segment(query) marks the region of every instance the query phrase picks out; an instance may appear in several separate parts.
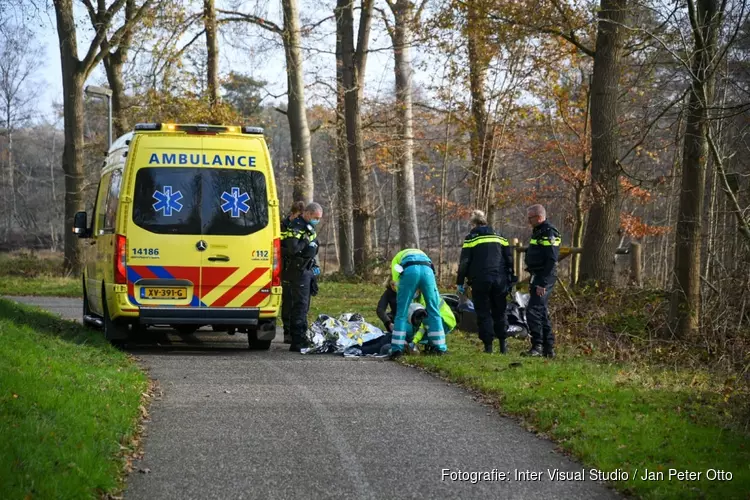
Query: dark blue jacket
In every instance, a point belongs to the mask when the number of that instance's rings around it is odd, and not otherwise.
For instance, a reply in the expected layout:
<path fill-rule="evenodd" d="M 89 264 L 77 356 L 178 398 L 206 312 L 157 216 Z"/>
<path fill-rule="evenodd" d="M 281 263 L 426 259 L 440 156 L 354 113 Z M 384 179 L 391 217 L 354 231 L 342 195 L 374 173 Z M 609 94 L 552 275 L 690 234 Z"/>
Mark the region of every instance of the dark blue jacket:
<path fill-rule="evenodd" d="M 543 221 L 545 222 L 534 228 L 528 248 L 526 252 L 525 259 L 526 270 L 533 276 L 530 286 L 545 286 L 554 284 L 556 278 L 557 264 L 561 240 L 559 231 L 547 221 Z"/>
<path fill-rule="evenodd" d="M 281 232 L 281 249 L 283 265 L 282 271 L 285 275 L 290 272 L 297 274 L 310 269 L 316 264 L 315 258 L 318 252 L 318 244 L 317 235 L 313 226 L 307 223 L 301 215 L 289 222 L 285 229 Z"/>
<path fill-rule="evenodd" d="M 513 274 L 513 255 L 507 239 L 499 235 L 489 225 L 477 226 L 466 236 L 462 247 L 457 279 L 457 285 L 464 285 L 464 279 L 468 279 L 469 284 L 480 281 L 508 280 Z"/>

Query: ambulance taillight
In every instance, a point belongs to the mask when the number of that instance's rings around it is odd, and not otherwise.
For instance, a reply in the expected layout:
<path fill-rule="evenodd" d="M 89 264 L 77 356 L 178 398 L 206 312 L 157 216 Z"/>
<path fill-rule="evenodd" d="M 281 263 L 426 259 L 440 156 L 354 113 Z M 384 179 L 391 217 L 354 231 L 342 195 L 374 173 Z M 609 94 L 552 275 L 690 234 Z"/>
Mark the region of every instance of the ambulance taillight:
<path fill-rule="evenodd" d="M 272 286 L 281 286 L 281 254 L 280 239 L 273 239 L 273 252 L 272 275 Z"/>
<path fill-rule="evenodd" d="M 114 280 L 116 284 L 127 284 L 126 258 L 127 256 L 126 241 L 126 237 L 122 235 L 118 234 L 115 237 L 114 272 Z"/>

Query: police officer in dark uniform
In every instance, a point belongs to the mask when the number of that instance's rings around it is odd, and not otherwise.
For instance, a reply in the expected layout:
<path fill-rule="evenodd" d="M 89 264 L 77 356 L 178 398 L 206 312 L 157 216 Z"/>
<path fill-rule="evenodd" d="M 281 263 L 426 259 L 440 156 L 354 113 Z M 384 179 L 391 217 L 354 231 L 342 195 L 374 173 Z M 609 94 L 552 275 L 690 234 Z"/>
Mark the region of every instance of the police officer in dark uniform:
<path fill-rule="evenodd" d="M 290 208 L 289 214 L 282 219 L 281 224 L 281 232 L 282 234 L 288 230 L 293 220 L 294 220 L 302 214 L 306 206 L 304 201 L 295 201 Z M 285 325 L 284 330 L 284 344 L 291 344 L 292 340 L 290 328 L 290 323 L 284 322 Z M 282 301 L 282 319 L 288 319 L 284 314 L 284 306 Z"/>
<path fill-rule="evenodd" d="M 318 251 L 318 242 L 315 227 L 319 222 L 323 213 L 321 205 L 313 202 L 307 205 L 301 215 L 290 222 L 286 230 L 282 232 L 281 238 L 282 260 L 282 285 L 283 289 L 282 302 L 282 318 L 284 326 L 285 336 L 289 334 L 291 338 L 290 351 L 299 352 L 301 348 L 306 347 L 307 316 L 309 309 L 311 293 L 315 293 L 316 283 L 316 278 L 320 273 L 316 258 Z"/>
<path fill-rule="evenodd" d="M 480 339 L 484 342 L 484 353 L 492 353 L 494 337 L 499 339 L 501 353 L 507 353 L 506 334 L 507 325 L 506 314 L 506 299 L 510 284 L 514 281 L 513 268 L 513 255 L 507 239 L 496 233 L 488 224 L 484 212 L 476 210 L 472 213 L 471 223 L 475 226 L 465 238 L 461 252 L 457 280 L 457 289 L 460 294 L 465 294 L 464 282 L 466 278 L 472 289 L 472 296 L 476 313 Z"/>
<path fill-rule="evenodd" d="M 521 354 L 526 356 L 554 358 L 554 345 L 555 340 L 548 312 L 548 301 L 557 277 L 557 264 L 561 239 L 558 230 L 546 220 L 546 209 L 541 205 L 533 205 L 527 209 L 528 222 L 533 228 L 531 239 L 525 257 L 526 270 L 531 274 L 530 287 L 530 299 L 526 312 L 527 320 L 532 340 L 532 346 L 530 350 Z"/>

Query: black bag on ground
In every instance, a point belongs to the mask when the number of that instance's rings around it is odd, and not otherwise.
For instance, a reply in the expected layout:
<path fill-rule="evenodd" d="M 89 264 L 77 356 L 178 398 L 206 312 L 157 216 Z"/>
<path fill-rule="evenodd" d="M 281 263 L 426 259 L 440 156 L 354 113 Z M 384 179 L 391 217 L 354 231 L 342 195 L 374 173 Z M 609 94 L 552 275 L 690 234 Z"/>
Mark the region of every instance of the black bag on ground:
<path fill-rule="evenodd" d="M 521 303 L 525 305 L 528 299 L 528 295 L 517 292 L 512 294 L 512 300 L 508 301 L 506 306 L 507 328 L 507 336 L 522 339 L 529 337 L 529 329 L 526 320 L 526 308 Z"/>

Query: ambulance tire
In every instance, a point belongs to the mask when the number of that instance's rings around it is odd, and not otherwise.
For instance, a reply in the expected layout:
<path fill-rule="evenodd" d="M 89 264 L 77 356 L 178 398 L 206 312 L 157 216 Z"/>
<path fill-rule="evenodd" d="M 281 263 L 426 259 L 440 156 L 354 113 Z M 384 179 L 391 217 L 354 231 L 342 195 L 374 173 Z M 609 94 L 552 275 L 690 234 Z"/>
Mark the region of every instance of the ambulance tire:
<path fill-rule="evenodd" d="M 269 350 L 271 345 L 272 340 L 259 340 L 257 337 L 257 329 L 250 329 L 247 334 L 248 338 L 248 346 L 250 350 Z"/>
<path fill-rule="evenodd" d="M 102 289 L 103 305 L 103 322 L 105 339 L 115 346 L 122 346 L 127 342 L 129 335 L 129 327 L 128 323 L 112 319 L 109 314 L 108 310 L 106 297 L 104 289 Z"/>

